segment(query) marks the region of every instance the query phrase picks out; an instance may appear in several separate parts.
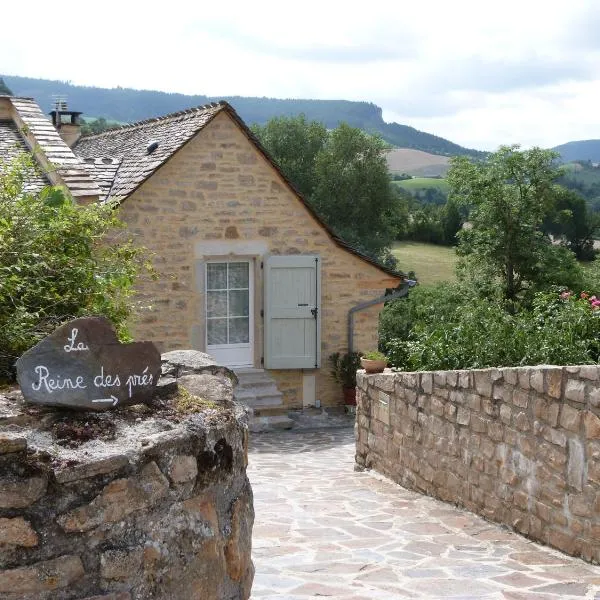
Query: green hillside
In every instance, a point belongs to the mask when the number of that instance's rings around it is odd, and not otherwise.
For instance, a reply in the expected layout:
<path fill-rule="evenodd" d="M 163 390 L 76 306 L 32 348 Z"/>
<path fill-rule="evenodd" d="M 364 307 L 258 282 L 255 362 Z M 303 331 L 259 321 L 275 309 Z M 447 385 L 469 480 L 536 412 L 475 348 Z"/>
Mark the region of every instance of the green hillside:
<path fill-rule="evenodd" d="M 583 140 L 581 141 L 573 141 L 554 147 L 553 150 L 559 152 L 563 162 L 584 161 L 590 161 L 596 163 L 600 162 L 600 140 Z"/>
<path fill-rule="evenodd" d="M 484 153 L 457 145 L 443 138 L 397 123 L 386 123 L 382 117 L 382 109 L 373 103 L 338 100 L 328 100 L 257 98 L 236 96 L 228 97 L 211 97 L 203 95 L 188 95 L 147 90 L 137 90 L 119 87 L 112 89 L 73 85 L 67 82 L 4 75 L 0 75 L 15 95 L 34 97 L 46 112 L 52 109 L 52 95 L 65 95 L 72 110 L 81 110 L 84 114 L 101 116 L 109 121 L 132 122 L 158 116 L 223 99 L 229 101 L 248 124 L 264 124 L 274 116 L 291 116 L 304 113 L 309 120 L 317 120 L 334 129 L 341 121 L 373 133 L 377 133 L 392 146 L 417 149 L 441 155 L 467 155 L 483 157 Z"/>
<path fill-rule="evenodd" d="M 421 189 L 427 189 L 432 188 L 437 189 L 446 194 L 447 194 L 449 187 L 446 179 L 419 177 L 413 177 L 415 178 L 398 181 L 394 181 L 393 183 L 402 188 L 408 191 L 415 191 Z"/>

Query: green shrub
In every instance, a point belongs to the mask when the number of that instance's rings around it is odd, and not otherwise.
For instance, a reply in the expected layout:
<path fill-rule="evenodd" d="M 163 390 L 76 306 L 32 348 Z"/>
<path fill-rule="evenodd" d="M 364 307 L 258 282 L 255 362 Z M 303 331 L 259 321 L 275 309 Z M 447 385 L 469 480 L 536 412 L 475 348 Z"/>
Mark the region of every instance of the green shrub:
<path fill-rule="evenodd" d="M 391 365 L 406 370 L 470 369 L 475 368 L 545 364 L 574 364 L 597 363 L 600 357 L 600 301 L 568 292 L 553 291 L 536 293 L 530 305 L 513 312 L 505 310 L 497 298 L 488 299 L 470 295 L 457 296 L 461 286 L 439 286 L 412 295 L 409 300 L 385 309 L 381 324 L 385 332 L 384 347 Z M 394 320 L 393 315 L 401 312 L 403 303 L 407 310 L 401 319 Z M 400 331 L 405 335 L 394 337 L 394 331 Z"/>
<path fill-rule="evenodd" d="M 49 186 L 37 194 L 27 193 L 26 184 L 35 166 L 25 156 L 7 164 L 0 164 L 0 379 L 12 379 L 15 360 L 25 351 L 64 322 L 76 317 L 102 314 L 114 323 L 121 338 L 127 338 L 126 320 L 131 311 L 132 286 L 138 270 L 142 265 L 142 251 L 125 240 L 119 241 L 116 232 L 122 226 L 112 206 L 96 204 L 85 206 L 76 205 L 63 189 Z M 111 244 L 106 241 L 107 233 L 111 235 Z"/>

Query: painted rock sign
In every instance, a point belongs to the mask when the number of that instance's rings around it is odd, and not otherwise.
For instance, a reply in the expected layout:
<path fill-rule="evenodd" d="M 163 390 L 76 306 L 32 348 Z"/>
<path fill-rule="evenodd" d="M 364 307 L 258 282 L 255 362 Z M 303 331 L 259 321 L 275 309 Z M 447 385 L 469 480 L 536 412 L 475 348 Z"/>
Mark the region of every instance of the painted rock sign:
<path fill-rule="evenodd" d="M 17 363 L 17 378 L 25 400 L 38 404 L 61 406 L 84 409 L 105 410 L 121 405 L 134 404 L 147 401 L 153 396 L 161 369 L 161 358 L 156 346 L 152 342 L 120 343 L 110 322 L 102 317 L 76 319 L 59 327 L 51 334 L 21 356 Z"/>

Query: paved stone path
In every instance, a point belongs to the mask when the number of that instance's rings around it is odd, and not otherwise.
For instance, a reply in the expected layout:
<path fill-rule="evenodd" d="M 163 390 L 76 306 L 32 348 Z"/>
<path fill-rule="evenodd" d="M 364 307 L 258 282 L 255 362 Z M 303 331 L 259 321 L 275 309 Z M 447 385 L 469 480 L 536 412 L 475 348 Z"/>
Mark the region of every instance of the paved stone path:
<path fill-rule="evenodd" d="M 407 490 L 373 473 L 354 473 L 354 442 L 352 429 L 254 434 L 251 439 L 249 474 L 254 491 L 256 515 L 253 542 L 253 557 L 256 568 L 252 599 L 302 600 L 325 597 L 340 600 L 359 600 L 408 598 L 499 599 L 517 600 L 600 599 L 600 568 L 544 547 L 467 512 Z"/>

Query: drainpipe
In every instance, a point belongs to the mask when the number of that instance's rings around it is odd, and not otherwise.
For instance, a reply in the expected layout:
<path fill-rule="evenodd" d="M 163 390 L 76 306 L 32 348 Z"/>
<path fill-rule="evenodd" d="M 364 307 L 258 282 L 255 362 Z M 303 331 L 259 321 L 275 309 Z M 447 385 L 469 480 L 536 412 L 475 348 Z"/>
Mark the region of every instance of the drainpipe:
<path fill-rule="evenodd" d="M 414 287 L 417 282 L 413 280 L 406 280 L 402 286 L 391 294 L 381 296 L 375 299 L 364 302 L 356 305 L 349 310 L 348 317 L 348 352 L 353 352 L 353 346 L 354 314 L 365 309 L 375 305 L 405 297 L 408 293 L 410 288 Z"/>

